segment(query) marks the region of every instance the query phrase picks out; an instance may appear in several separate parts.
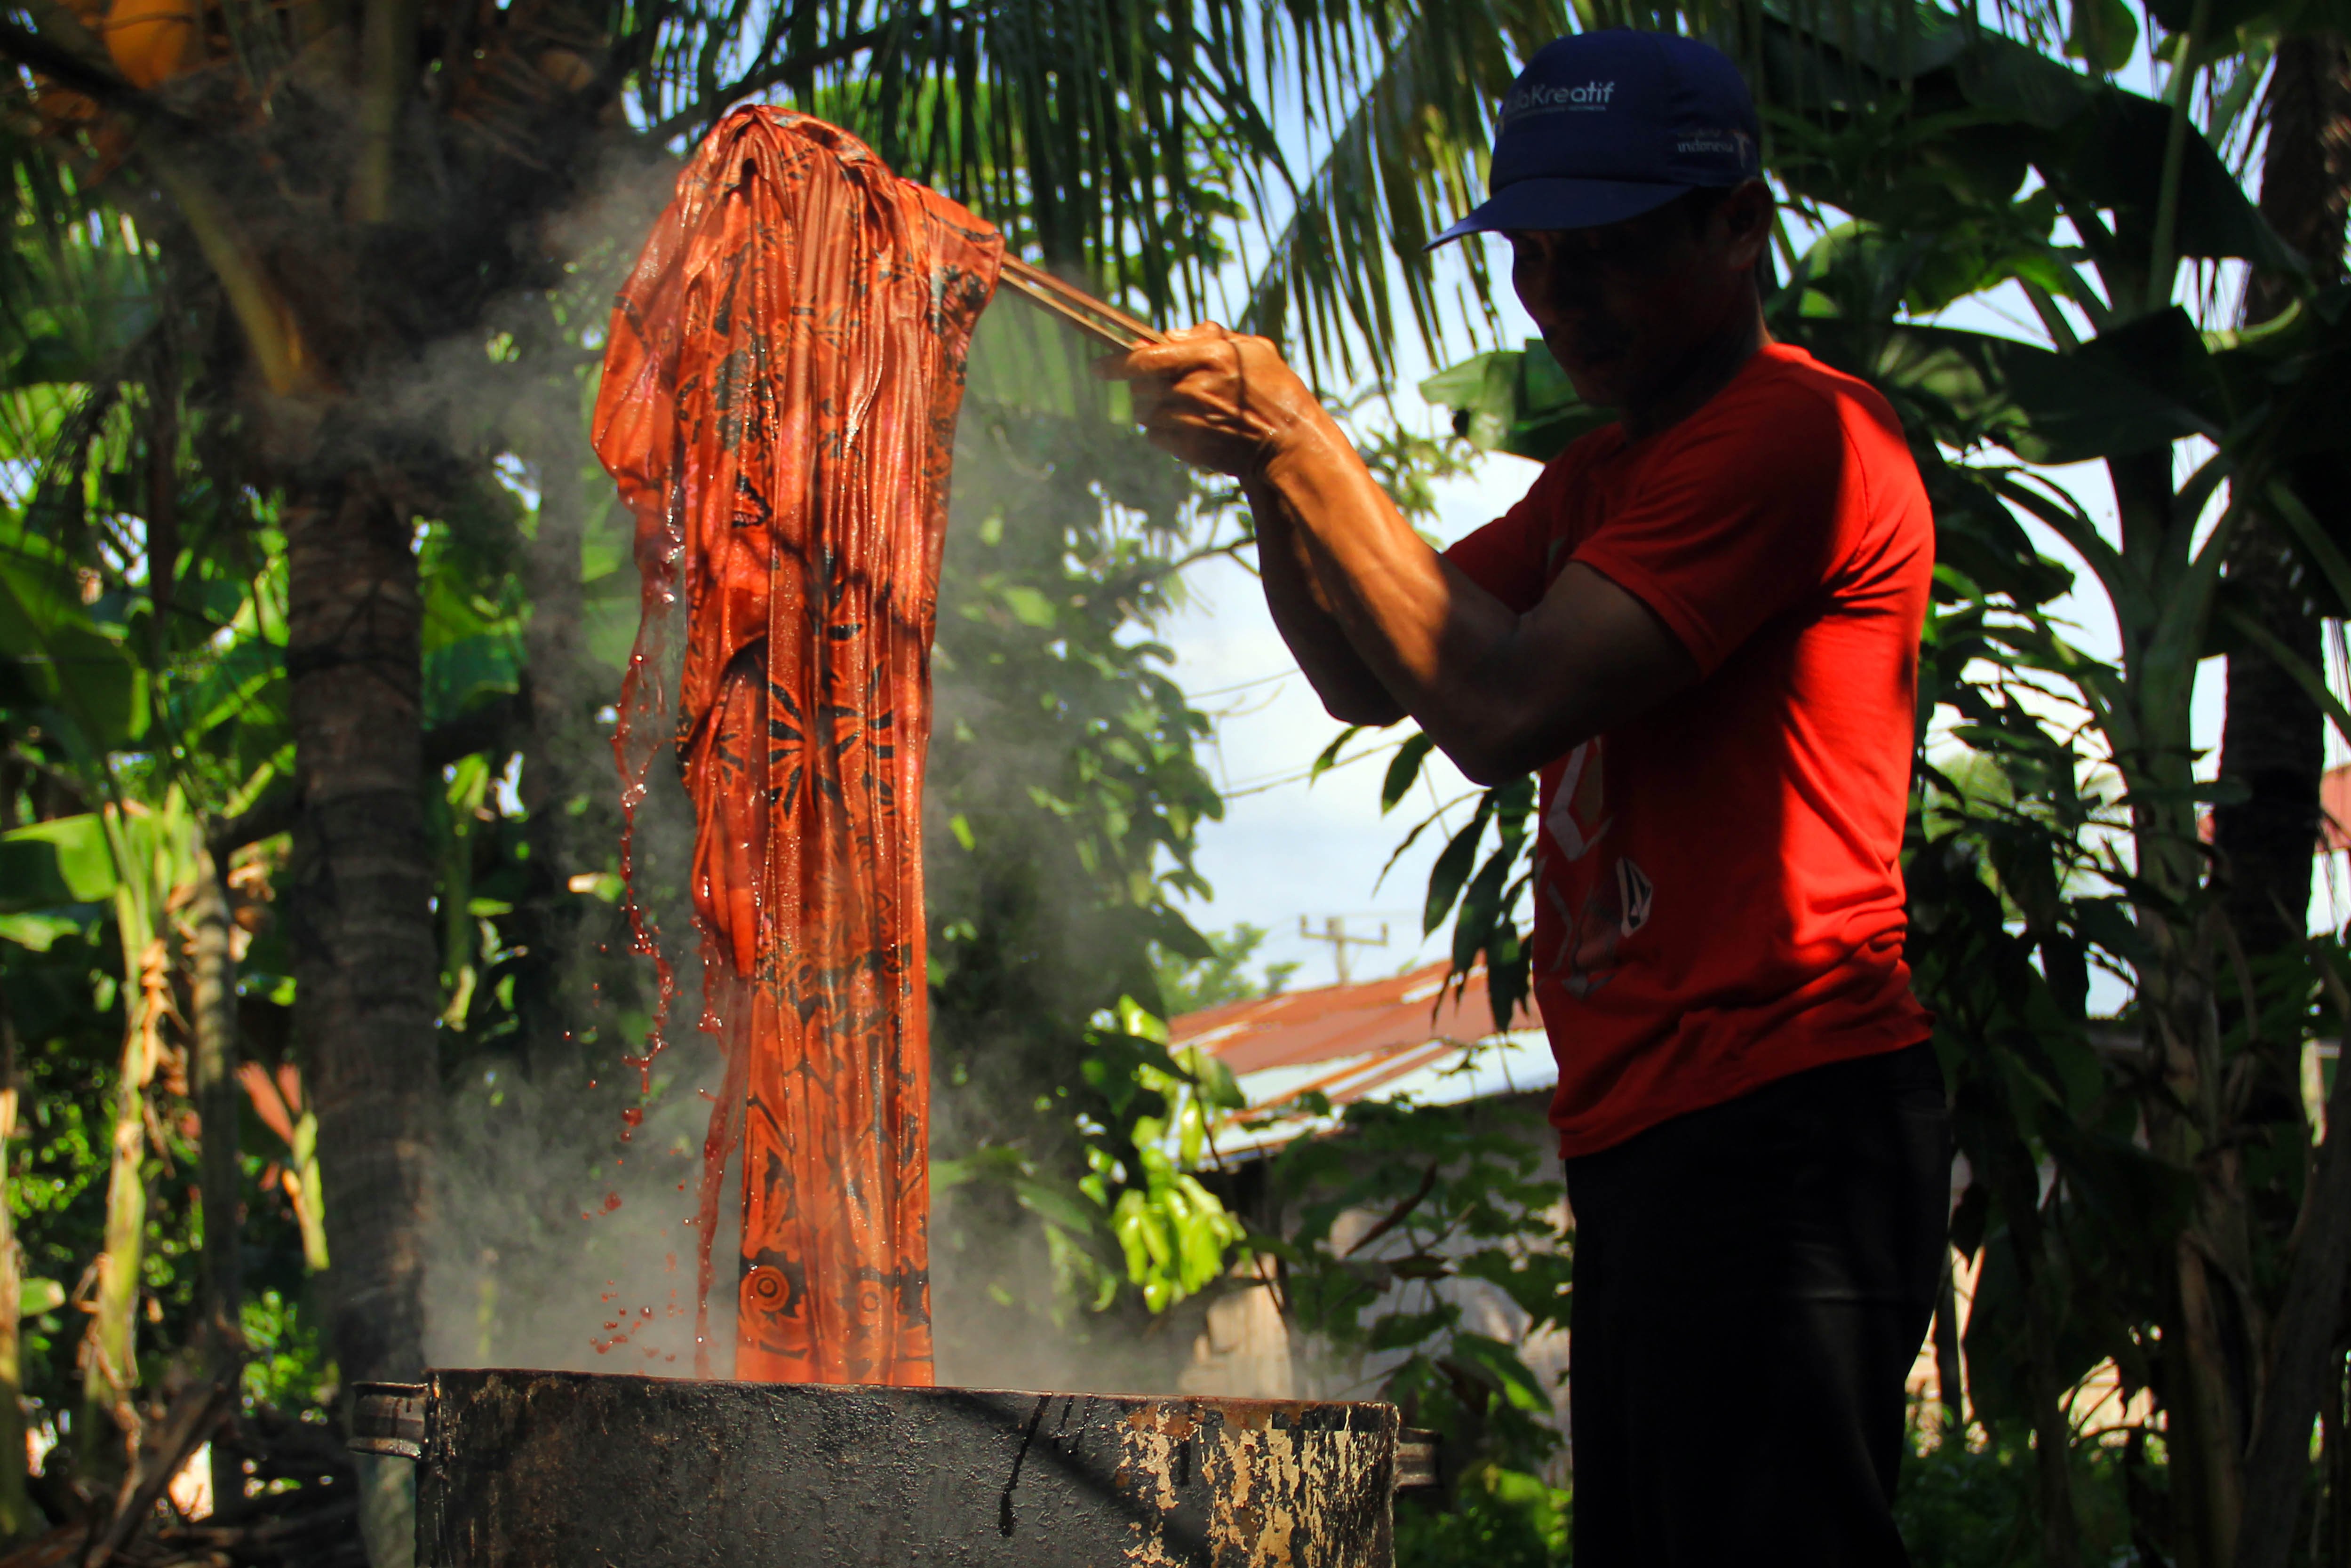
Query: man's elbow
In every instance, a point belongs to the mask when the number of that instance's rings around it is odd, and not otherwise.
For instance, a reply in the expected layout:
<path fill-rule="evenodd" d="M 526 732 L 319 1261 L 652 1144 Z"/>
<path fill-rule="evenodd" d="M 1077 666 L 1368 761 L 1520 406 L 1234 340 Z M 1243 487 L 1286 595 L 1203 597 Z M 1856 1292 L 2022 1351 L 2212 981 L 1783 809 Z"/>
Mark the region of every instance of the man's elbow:
<path fill-rule="evenodd" d="M 1325 695 L 1322 710 L 1342 724 L 1362 724 L 1363 728 L 1384 728 L 1404 719 L 1404 706 L 1399 703 L 1384 703 L 1376 698 L 1352 698 L 1348 695 Z"/>
<path fill-rule="evenodd" d="M 1439 738 L 1439 747 L 1467 779 L 1482 788 L 1491 789 L 1532 773 L 1568 750 L 1585 736 L 1574 735 L 1564 737 L 1554 728 L 1534 729 L 1500 726 L 1489 733 L 1457 735 Z"/>
<path fill-rule="evenodd" d="M 1327 715 L 1342 723 L 1366 727 L 1385 727 L 1400 721 L 1405 715 L 1405 707 L 1384 693 L 1343 691 L 1319 693 Z"/>
<path fill-rule="evenodd" d="M 1466 750 L 1461 752 L 1447 751 L 1447 755 L 1467 779 L 1482 789 L 1492 789 L 1523 777 L 1536 770 L 1546 758 L 1538 759 L 1520 750 Z"/>
<path fill-rule="evenodd" d="M 1482 789 L 1491 789 L 1523 774 L 1527 769 L 1513 769 L 1499 759 L 1474 753 L 1458 753 L 1447 751 L 1447 755 L 1459 772 L 1471 783 Z"/>

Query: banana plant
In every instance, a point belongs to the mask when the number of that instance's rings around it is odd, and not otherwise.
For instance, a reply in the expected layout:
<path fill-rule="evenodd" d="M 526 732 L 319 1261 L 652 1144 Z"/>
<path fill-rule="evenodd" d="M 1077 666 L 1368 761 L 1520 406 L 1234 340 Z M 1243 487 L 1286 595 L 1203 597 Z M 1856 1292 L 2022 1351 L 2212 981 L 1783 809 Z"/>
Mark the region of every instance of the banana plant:
<path fill-rule="evenodd" d="M 172 915 L 193 894 L 200 841 L 197 821 L 176 788 L 155 808 L 127 801 L 108 801 L 96 812 L 46 821 L 0 836 L 0 845 L 36 861 L 47 851 L 53 880 L 78 904 L 110 904 L 123 969 L 118 988 L 123 1012 L 123 1042 L 114 1086 L 104 1242 L 89 1280 L 91 1322 L 82 1352 L 83 1405 L 76 1426 L 78 1468 L 83 1474 L 115 1475 L 126 1466 L 141 1426 L 133 1398 L 138 1381 L 135 1337 L 147 1218 L 151 1136 L 160 1127 L 149 1092 L 168 1062 L 183 1073 L 184 1050 L 171 1040 L 187 1031 L 175 998 Z"/>

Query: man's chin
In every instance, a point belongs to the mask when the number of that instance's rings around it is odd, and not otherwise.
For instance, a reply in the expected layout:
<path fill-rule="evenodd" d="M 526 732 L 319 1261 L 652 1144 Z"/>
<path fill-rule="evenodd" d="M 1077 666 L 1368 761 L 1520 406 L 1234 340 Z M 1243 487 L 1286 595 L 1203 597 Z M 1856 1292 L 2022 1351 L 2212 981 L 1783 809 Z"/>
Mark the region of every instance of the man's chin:
<path fill-rule="evenodd" d="M 1617 378 L 1604 372 L 1562 360 L 1560 364 L 1582 402 L 1604 408 L 1616 406 L 1621 402 L 1621 387 Z"/>

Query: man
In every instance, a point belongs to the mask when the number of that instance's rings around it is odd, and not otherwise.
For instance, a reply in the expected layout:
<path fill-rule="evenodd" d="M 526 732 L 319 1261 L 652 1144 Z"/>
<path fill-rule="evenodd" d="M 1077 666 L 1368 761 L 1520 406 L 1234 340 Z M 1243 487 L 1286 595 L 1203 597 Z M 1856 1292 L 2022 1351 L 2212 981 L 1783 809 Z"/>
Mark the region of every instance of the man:
<path fill-rule="evenodd" d="M 1239 477 L 1254 513 L 1268 603 L 1290 648 L 1334 717 L 1376 725 L 1410 716 L 1470 778 L 1489 783 L 1541 769 L 1534 989 L 1562 1070 L 1553 1108 L 1577 1226 L 1572 1381 L 1577 1568 L 1906 1563 L 1889 1506 L 1904 1437 L 1904 1378 L 1928 1322 L 1943 1256 L 1949 1151 L 1943 1086 L 1905 964 L 1901 846 L 1914 720 L 1916 656 L 1934 553 L 1929 508 L 1895 416 L 1874 391 L 1769 338 L 1754 276 L 1773 224 L 1752 104 L 1732 63 L 1700 43 L 1619 30 L 1561 39 L 1536 54 L 1504 105 L 1487 203 L 1441 238 L 1498 231 L 1512 245 L 1514 288 L 1582 397 L 1622 415 L 1554 460 L 1510 514 L 1438 556 L 1416 538 L 1312 395 L 1263 341 L 1202 326 L 1105 368 L 1140 383 L 1153 439 L 1196 464 Z"/>

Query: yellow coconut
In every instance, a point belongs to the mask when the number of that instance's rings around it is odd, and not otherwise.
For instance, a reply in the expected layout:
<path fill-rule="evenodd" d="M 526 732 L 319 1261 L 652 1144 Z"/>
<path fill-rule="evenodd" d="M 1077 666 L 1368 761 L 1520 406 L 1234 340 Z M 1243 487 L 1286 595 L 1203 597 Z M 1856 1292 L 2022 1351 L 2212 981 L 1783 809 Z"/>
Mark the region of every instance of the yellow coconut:
<path fill-rule="evenodd" d="M 191 68 L 202 56 L 202 19 L 199 0 L 111 0 L 103 32 L 109 53 L 124 76 L 141 89 L 151 89 Z"/>

